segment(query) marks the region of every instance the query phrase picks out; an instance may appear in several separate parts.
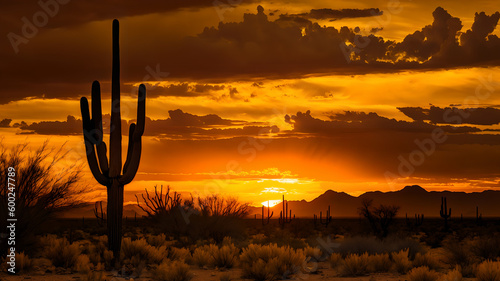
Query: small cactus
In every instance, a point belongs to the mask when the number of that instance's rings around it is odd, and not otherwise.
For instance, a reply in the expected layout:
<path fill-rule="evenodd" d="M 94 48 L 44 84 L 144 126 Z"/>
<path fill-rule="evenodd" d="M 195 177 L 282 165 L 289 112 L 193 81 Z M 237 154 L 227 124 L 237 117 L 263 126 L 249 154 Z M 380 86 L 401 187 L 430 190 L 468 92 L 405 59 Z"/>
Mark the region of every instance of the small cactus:
<path fill-rule="evenodd" d="M 451 208 L 448 209 L 447 206 L 447 201 L 446 197 L 442 197 L 441 207 L 440 214 L 441 217 L 444 218 L 445 224 L 445 229 L 448 229 L 448 220 L 451 216 Z"/>
<path fill-rule="evenodd" d="M 266 219 L 264 216 L 264 210 L 265 206 L 262 206 L 262 225 L 264 225 L 269 224 L 270 220 L 270 219 L 274 214 L 274 212 L 271 212 L 270 214 L 269 200 L 268 202 L 267 211 L 268 211 Z"/>
<path fill-rule="evenodd" d="M 285 200 L 283 194 L 282 205 L 283 210 L 281 211 L 280 212 L 279 224 L 284 228 L 285 224 L 290 223 L 291 223 L 292 219 L 292 210 L 288 210 L 288 201 Z M 295 218 L 295 214 L 293 217 L 294 218 Z"/>

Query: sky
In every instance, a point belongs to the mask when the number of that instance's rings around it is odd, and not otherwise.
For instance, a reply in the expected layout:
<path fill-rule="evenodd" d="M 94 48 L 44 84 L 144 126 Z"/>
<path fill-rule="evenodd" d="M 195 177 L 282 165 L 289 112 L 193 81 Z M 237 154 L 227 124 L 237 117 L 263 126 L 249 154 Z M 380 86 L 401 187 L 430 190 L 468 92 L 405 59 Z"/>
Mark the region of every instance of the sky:
<path fill-rule="evenodd" d="M 125 156 L 129 125 L 136 118 L 138 86 L 143 83 L 147 88 L 146 121 L 140 167 L 134 181 L 125 187 L 125 203 L 135 202 L 135 195 L 160 184 L 182 193 L 204 196 L 215 193 L 233 196 L 257 206 L 261 202 L 280 199 L 284 193 L 289 200 L 311 200 L 330 189 L 355 195 L 374 190 L 391 191 L 416 183 L 428 190 L 479 191 L 498 188 L 500 175 L 500 96 L 500 34 L 498 26 L 500 6 L 495 0 L 463 1 L 407 1 L 385 0 L 361 1 L 274 1 L 234 0 L 148 1 L 147 5 L 134 1 L 89 1 L 49 0 L 28 4 L 1 0 L 0 31 L 4 37 L 0 42 L 0 130 L 3 145 L 10 146 L 27 141 L 33 149 L 48 139 L 51 146 L 65 148 L 69 156 L 60 165 L 80 164 L 84 172 L 83 182 L 92 192 L 89 200 L 105 200 L 106 191 L 91 176 L 85 157 L 79 98 L 90 98 L 91 83 L 97 79 L 101 83 L 103 116 L 109 134 L 111 75 L 111 25 L 114 18 L 120 20 L 121 99 L 123 126 L 123 152 Z"/>

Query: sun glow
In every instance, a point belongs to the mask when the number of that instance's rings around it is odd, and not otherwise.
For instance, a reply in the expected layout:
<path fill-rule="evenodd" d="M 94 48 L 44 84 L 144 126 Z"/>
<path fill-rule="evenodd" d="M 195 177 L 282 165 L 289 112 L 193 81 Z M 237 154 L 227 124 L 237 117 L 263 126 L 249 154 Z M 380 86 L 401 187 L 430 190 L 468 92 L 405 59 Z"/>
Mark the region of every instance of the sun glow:
<path fill-rule="evenodd" d="M 268 207 L 273 207 L 282 202 L 282 200 L 267 200 L 269 201 L 265 201 L 261 203 L 263 206 Z"/>

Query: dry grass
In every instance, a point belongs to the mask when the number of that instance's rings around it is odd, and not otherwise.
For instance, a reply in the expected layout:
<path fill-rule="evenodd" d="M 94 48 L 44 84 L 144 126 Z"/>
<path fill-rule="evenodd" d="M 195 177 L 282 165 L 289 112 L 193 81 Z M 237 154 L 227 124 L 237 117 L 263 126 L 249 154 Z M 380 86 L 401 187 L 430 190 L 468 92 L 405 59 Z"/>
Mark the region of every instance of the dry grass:
<path fill-rule="evenodd" d="M 358 276 L 365 275 L 368 271 L 368 253 L 365 253 L 361 255 L 355 254 L 351 254 L 346 257 L 343 262 L 341 267 L 340 268 L 340 275 L 343 276 Z"/>
<path fill-rule="evenodd" d="M 434 270 L 438 270 L 442 267 L 440 262 L 438 258 L 430 252 L 424 253 L 426 254 L 417 253 L 414 260 L 413 261 L 413 265 L 414 267 L 418 267 L 427 266 L 429 269 Z"/>
<path fill-rule="evenodd" d="M 213 265 L 214 264 L 214 260 L 208 249 L 205 247 L 195 248 L 193 255 L 192 256 L 192 261 L 193 263 L 201 268 L 205 267 L 209 267 Z"/>
<path fill-rule="evenodd" d="M 440 280 L 441 281 L 462 281 L 463 279 L 462 273 L 461 272 L 461 268 L 457 266 L 456 268 L 450 271 L 446 274 L 441 277 Z"/>
<path fill-rule="evenodd" d="M 488 260 L 483 262 L 477 267 L 476 276 L 477 281 L 500 281 L 500 262 L 496 262 Z"/>
<path fill-rule="evenodd" d="M 172 261 L 168 261 L 162 263 L 154 270 L 152 279 L 156 281 L 188 281 L 192 279 L 192 275 L 189 270 L 189 266 L 182 262 L 176 261 L 170 262 Z"/>
<path fill-rule="evenodd" d="M 121 254 L 121 258 L 125 263 L 129 263 L 137 267 L 141 263 L 151 263 L 158 264 L 162 262 L 167 255 L 167 251 L 166 246 L 162 246 L 158 248 L 149 245 L 145 239 L 131 240 L 131 238 L 124 238 L 122 241 Z"/>
<path fill-rule="evenodd" d="M 425 266 L 421 267 L 416 267 L 409 271 L 407 276 L 409 281 L 437 281 L 439 277 L 438 273 L 432 270 L 429 270 L 429 268 Z"/>
<path fill-rule="evenodd" d="M 77 260 L 73 269 L 80 273 L 86 274 L 87 273 L 91 271 L 92 265 L 90 262 L 89 256 L 85 254 L 81 254 L 83 255 L 78 256 Z"/>
<path fill-rule="evenodd" d="M 51 260 L 52 264 L 57 267 L 69 268 L 73 268 L 77 261 L 78 257 L 81 253 L 79 246 L 77 243 L 70 244 L 65 238 L 58 238 L 54 236 L 49 236 L 49 235 L 42 238 L 42 242 L 45 246 L 43 253 L 45 257 Z"/>
<path fill-rule="evenodd" d="M 390 258 L 389 254 L 385 253 L 384 254 L 380 254 L 370 255 L 368 258 L 368 272 L 387 272 L 391 270 L 392 266 L 392 262 Z"/>
<path fill-rule="evenodd" d="M 27 256 L 29 255 L 25 255 L 24 252 L 20 252 L 22 253 L 17 253 L 15 254 L 16 262 L 16 273 L 21 272 L 28 272 L 32 269 L 33 265 L 33 264 L 32 260 Z"/>
<path fill-rule="evenodd" d="M 240 256 L 240 261 L 244 276 L 256 280 L 267 280 L 286 279 L 298 272 L 305 264 L 306 258 L 302 251 L 296 251 L 288 247 L 279 247 L 275 244 L 267 245 L 258 245 L 252 244 L 245 248 Z"/>
<path fill-rule="evenodd" d="M 342 257 L 342 255 L 338 253 L 332 253 L 330 257 L 329 258 L 330 266 L 334 269 L 335 269 L 341 265 L 343 260 Z"/>
<path fill-rule="evenodd" d="M 394 267 L 397 272 L 401 274 L 406 274 L 412 267 L 412 263 L 409 259 L 408 255 L 409 251 L 408 249 L 404 250 L 400 250 L 402 251 L 392 253 L 391 255 L 393 262 Z"/>
<path fill-rule="evenodd" d="M 235 264 L 237 260 L 239 253 L 239 249 L 234 246 L 234 244 L 229 244 L 231 245 L 225 245 L 219 248 L 218 248 L 214 245 L 213 251 L 211 252 L 213 256 L 214 265 L 219 268 L 232 268 Z"/>

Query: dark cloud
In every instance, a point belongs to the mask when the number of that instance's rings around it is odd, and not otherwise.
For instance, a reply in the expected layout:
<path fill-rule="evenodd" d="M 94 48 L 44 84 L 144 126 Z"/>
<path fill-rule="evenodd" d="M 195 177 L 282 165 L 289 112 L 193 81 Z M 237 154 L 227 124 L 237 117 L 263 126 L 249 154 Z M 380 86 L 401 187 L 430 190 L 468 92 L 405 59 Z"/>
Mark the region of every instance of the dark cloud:
<path fill-rule="evenodd" d="M 3 13 L 0 18 L 3 22 L 14 23 L 21 23 L 20 18 L 34 15 L 37 11 L 44 11 L 44 7 L 55 12 L 54 3 L 60 8 L 54 13 L 58 16 L 51 17 L 49 25 L 46 27 L 52 28 L 89 23 L 89 22 L 144 15 L 168 12 L 184 9 L 214 8 L 214 15 L 217 15 L 216 8 L 229 8 L 234 7 L 231 1 L 221 1 L 217 2 L 202 0 L 171 0 L 167 1 L 157 0 L 153 0 L 143 3 L 132 0 L 121 0 L 101 1 L 97 0 L 79 1 L 46 0 L 42 1 L 33 1 L 25 3 L 21 3 L 13 1 L 1 1 Z M 252 0 L 244 0 L 248 3 L 255 2 Z M 40 6 L 39 2 L 47 4 Z"/>
<path fill-rule="evenodd" d="M 486 125 L 500 124 L 500 109 L 490 107 L 484 108 L 467 108 L 447 107 L 443 108 L 432 106 L 430 108 L 414 107 L 402 107 L 398 108 L 402 113 L 416 121 L 430 121 L 431 123 L 452 124 L 463 124 Z"/>
<path fill-rule="evenodd" d="M 500 43 L 500 39 L 495 35 L 491 34 L 495 29 L 500 17 L 500 13 L 497 12 L 489 16 L 483 12 L 475 14 L 474 22 L 471 29 L 462 33 L 460 32 L 463 26 L 460 19 L 452 16 L 443 8 L 439 7 L 433 12 L 434 20 L 432 24 L 425 27 L 423 29 L 405 37 L 401 43 L 397 43 L 392 50 L 395 56 L 401 56 L 407 60 L 416 59 L 424 63 L 425 66 L 432 67 L 462 66 L 487 62 L 498 64 Z"/>
<path fill-rule="evenodd" d="M 307 13 L 293 14 L 289 16 L 307 18 L 319 20 L 326 20 L 324 19 L 334 20 L 346 18 L 350 18 L 369 17 L 382 15 L 384 12 L 377 8 L 361 9 L 334 9 L 325 8 L 321 9 L 312 9 Z"/>
<path fill-rule="evenodd" d="M 0 123 L 0 127 L 10 127 L 10 123 L 12 122 L 12 119 L 4 118 L 6 119 L 1 120 Z"/>
<path fill-rule="evenodd" d="M 250 122 L 235 120 L 224 119 L 217 115 L 211 114 L 201 116 L 183 112 L 181 109 L 167 111 L 170 117 L 166 119 L 153 120 L 146 116 L 145 136 L 158 136 L 172 138 L 213 138 L 243 136 L 256 136 L 279 133 L 279 128 L 276 126 L 271 126 L 264 123 Z M 44 135 L 78 135 L 82 134 L 82 123 L 81 119 L 77 119 L 73 116 L 68 116 L 66 121 L 47 121 L 35 122 L 29 125 L 24 122 L 20 124 L 16 124 L 12 127 L 18 127 L 22 129 L 22 133 L 34 133 Z M 109 133 L 110 113 L 103 115 L 103 129 L 105 133 Z M 128 135 L 128 125 L 136 120 L 122 120 L 122 134 Z"/>
<path fill-rule="evenodd" d="M 35 122 L 29 125 L 25 124 L 20 126 L 22 130 L 43 135 L 71 135 L 82 134 L 82 124 L 81 119 L 77 119 L 73 116 L 68 116 L 66 121 L 47 121 Z"/>
<path fill-rule="evenodd" d="M 329 117 L 330 120 L 322 120 L 311 116 L 311 111 L 304 112 L 306 113 L 299 112 L 295 115 L 290 116 L 288 115 L 285 116 L 285 121 L 293 125 L 293 132 L 326 135 L 331 135 L 343 133 L 376 132 L 384 133 L 388 131 L 399 132 L 428 133 L 432 132 L 437 126 L 420 121 L 410 122 L 387 118 L 380 116 L 376 113 L 353 112 L 349 111 L 342 113 L 335 114 Z M 459 127 L 447 126 L 438 126 L 442 129 L 446 132 L 455 133 L 464 133 L 477 132 L 481 131 L 479 128 L 465 126 Z"/>
<path fill-rule="evenodd" d="M 164 96 L 190 97 L 199 96 L 210 96 L 213 92 L 225 89 L 226 87 L 225 85 L 199 84 L 192 84 L 185 82 L 183 83 L 172 84 L 164 85 L 156 85 L 147 87 L 147 91 L 148 97 L 155 98 L 153 97 Z"/>
<path fill-rule="evenodd" d="M 163 95 L 195 96 L 212 91 L 199 86 L 192 87 L 181 82 L 196 79 L 203 80 L 206 84 L 247 79 L 253 77 L 281 78 L 300 77 L 317 73 L 358 74 L 374 72 L 389 72 L 412 69 L 425 69 L 474 66 L 481 65 L 497 65 L 500 61 L 500 39 L 492 34 L 500 16 L 499 12 L 489 16 L 484 13 L 477 13 L 471 29 L 462 33 L 462 22 L 439 6 L 433 13 L 433 23 L 409 35 L 401 42 L 390 41 L 378 36 L 359 34 L 359 28 L 321 26 L 309 19 L 292 16 L 285 16 L 270 21 L 261 6 L 256 14 L 246 13 L 241 22 L 220 22 L 217 27 L 206 27 L 200 34 L 172 42 L 160 34 L 136 33 L 133 39 L 122 40 L 123 59 L 122 70 L 122 81 L 127 82 L 166 80 L 163 76 L 155 78 L 150 66 L 161 66 L 163 72 L 169 71 L 168 78 L 182 83 L 150 89 L 152 97 Z M 59 42 L 51 40 L 32 40 L 20 54 L 5 57 L 0 67 L 3 90 L 0 96 L 0 103 L 32 96 L 51 98 L 76 98 L 90 93 L 90 86 L 93 80 L 103 81 L 103 91 L 109 93 L 110 59 L 109 41 L 83 48 L 83 46 L 94 39 L 89 33 L 75 38 L 58 38 Z M 136 93 L 136 89 L 124 83 L 122 93 Z M 228 90 L 228 96 L 235 95 L 235 90 Z M 30 78 L 30 83 L 25 83 L 26 76 Z"/>

